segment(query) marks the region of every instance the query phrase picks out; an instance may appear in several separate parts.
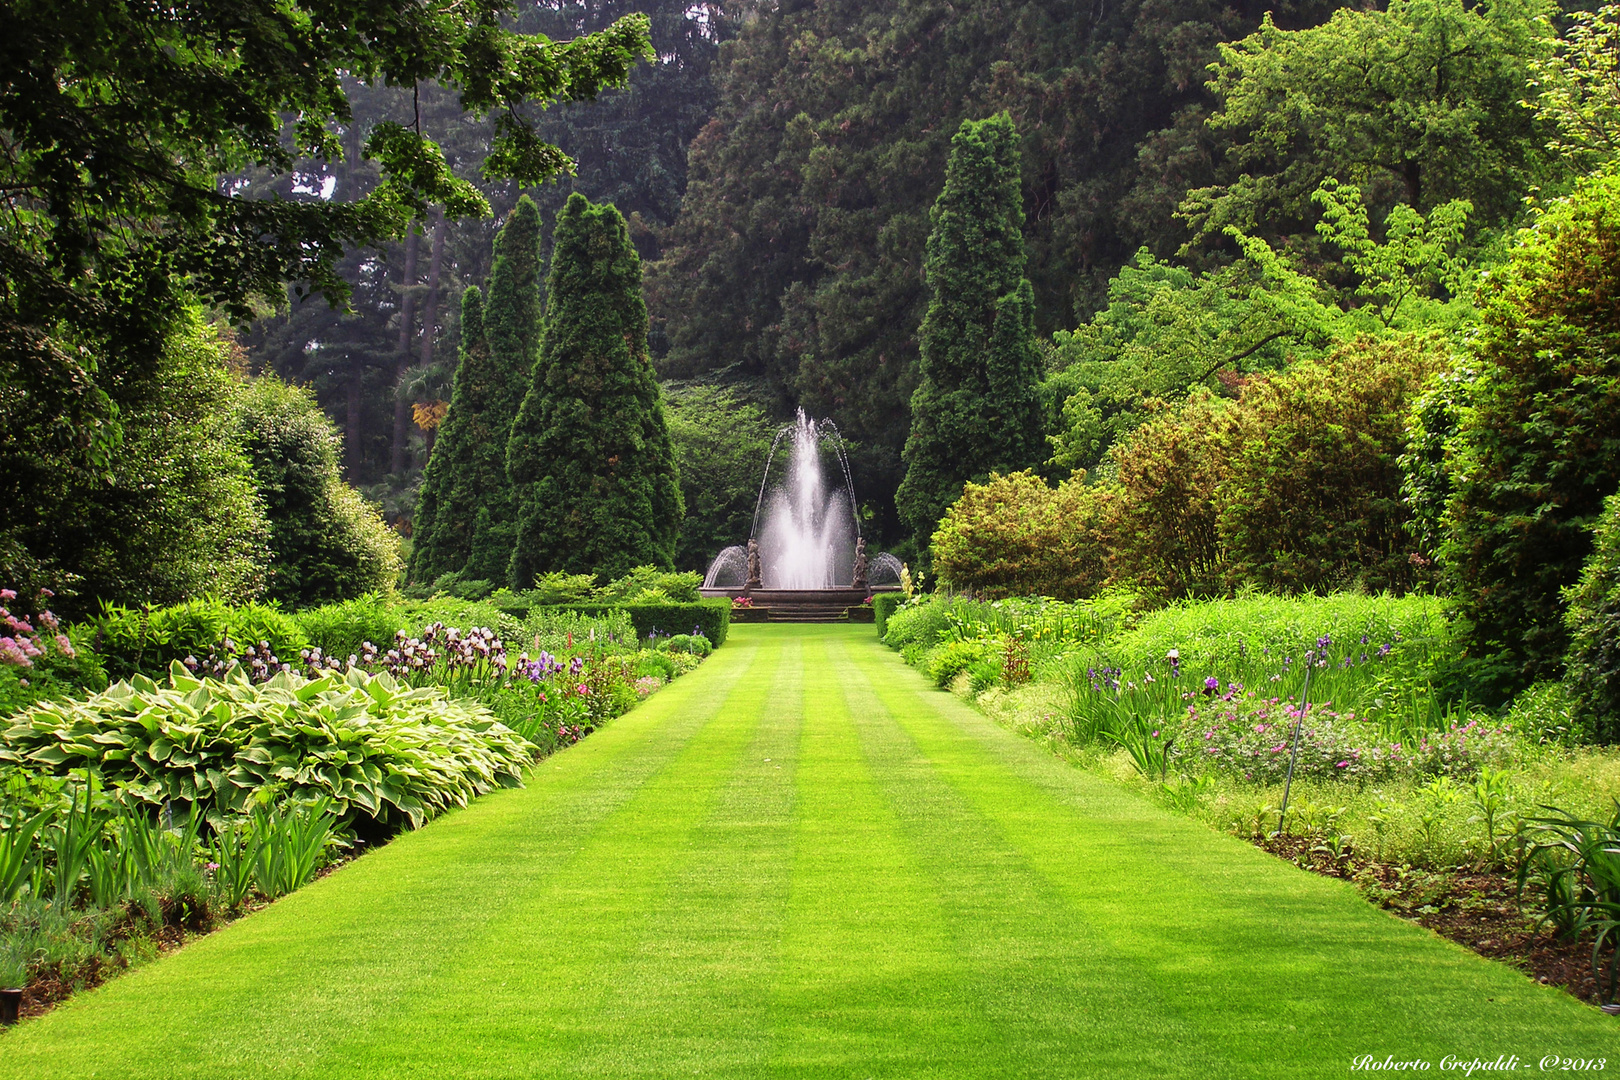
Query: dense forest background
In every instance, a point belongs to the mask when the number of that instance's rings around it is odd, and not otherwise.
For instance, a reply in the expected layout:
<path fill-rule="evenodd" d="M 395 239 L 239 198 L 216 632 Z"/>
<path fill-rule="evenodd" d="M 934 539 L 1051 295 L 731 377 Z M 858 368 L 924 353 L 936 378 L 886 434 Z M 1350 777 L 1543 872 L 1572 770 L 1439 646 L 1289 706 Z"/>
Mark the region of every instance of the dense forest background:
<path fill-rule="evenodd" d="M 650 14 L 657 61 L 635 72 L 629 89 L 544 114 L 539 129 L 579 163 L 574 178 L 529 191 L 541 207 L 548 251 L 552 217 L 572 191 L 619 207 L 647 266 L 652 345 L 687 461 L 711 424 L 742 420 L 751 432 L 798 407 L 836 420 L 853 445 L 852 464 L 869 529 L 887 542 L 902 535 L 893 507 L 917 366 L 917 334 L 927 297 L 922 255 L 951 140 L 962 119 L 1007 111 L 1021 132 L 1025 243 L 1041 338 L 1082 326 L 1110 304 L 1111 281 L 1142 252 L 1196 271 L 1216 271 L 1239 255 L 1222 228 L 1234 224 L 1333 279 L 1316 237 L 1312 190 L 1329 175 L 1358 183 L 1374 224 L 1398 201 L 1425 212 L 1454 198 L 1470 199 L 1469 243 L 1486 246 L 1522 213 L 1522 196 L 1545 176 L 1511 41 L 1458 41 L 1457 54 L 1496 53 L 1414 74 L 1467 95 L 1488 138 L 1401 148 L 1400 169 L 1339 138 L 1296 131 L 1280 142 L 1265 128 L 1265 101 L 1227 102 L 1228 123 L 1208 123 L 1222 103 L 1209 81 L 1221 47 L 1271 25 L 1283 31 L 1325 24 L 1340 7 L 1368 11 L 1383 5 L 1140 0 L 952 5 L 939 0 L 693 3 L 671 0 L 549 0 L 520 6 L 516 27 L 560 39 L 601 28 L 631 10 Z M 349 253 L 342 270 L 355 288 L 350 312 L 298 299 L 258 320 L 243 340 L 255 367 L 310 385 L 345 435 L 345 471 L 407 532 L 420 474 L 450 391 L 461 291 L 487 280 L 492 239 L 521 192 L 478 177 L 492 124 L 465 119 L 449 93 L 426 84 L 416 91 L 354 87 L 353 147 L 382 119 L 416 124 L 439 141 L 456 172 L 484 190 L 495 216 L 451 224 L 435 218 L 396 246 Z M 280 182 L 286 198 L 355 197 L 376 179 L 357 152 L 332 168 L 312 167 Z M 722 491 L 688 489 L 688 506 L 712 508 L 690 520 L 679 559 L 693 567 L 738 525 Z M 1499 23 L 1527 26 L 1541 6 L 1502 0 Z M 715 484 L 747 488 L 747 463 L 738 458 Z"/>

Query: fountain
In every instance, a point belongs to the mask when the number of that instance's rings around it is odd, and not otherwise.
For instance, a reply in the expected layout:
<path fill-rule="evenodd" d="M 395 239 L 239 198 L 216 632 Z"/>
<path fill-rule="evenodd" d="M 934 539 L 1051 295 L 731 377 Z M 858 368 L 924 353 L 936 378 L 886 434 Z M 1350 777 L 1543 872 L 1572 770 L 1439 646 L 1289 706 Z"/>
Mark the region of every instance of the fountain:
<path fill-rule="evenodd" d="M 858 608 L 873 589 L 899 588 L 899 563 L 891 554 L 880 553 L 869 560 L 861 537 L 851 475 L 842 437 L 831 420 L 811 421 L 800 409 L 794 423 L 779 428 L 767 456 L 748 543 L 726 547 L 711 561 L 702 589 L 707 596 L 745 597 L 773 618 L 842 618 Z M 773 480 L 772 469 L 785 442 L 786 446 L 785 474 Z M 829 486 L 826 450 L 834 451 L 839 469 Z"/>

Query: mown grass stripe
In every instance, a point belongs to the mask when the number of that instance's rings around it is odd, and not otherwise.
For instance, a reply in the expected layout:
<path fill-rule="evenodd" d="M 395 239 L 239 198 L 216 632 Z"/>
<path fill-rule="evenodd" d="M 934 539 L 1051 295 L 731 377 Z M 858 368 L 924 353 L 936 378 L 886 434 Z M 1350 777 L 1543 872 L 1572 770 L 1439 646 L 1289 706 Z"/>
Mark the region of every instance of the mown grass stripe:
<path fill-rule="evenodd" d="M 884 703 L 944 778 L 1024 852 L 1024 857 L 1122 950 L 1152 972 L 1159 992 L 1231 1062 L 1234 1076 L 1320 1076 L 1325 1062 L 1344 1066 L 1359 1053 L 1430 1056 L 1563 1053 L 1601 1056 L 1614 1043 L 1613 1021 L 1561 994 L 1369 906 L 1346 884 L 1316 877 L 1069 767 L 927 684 L 885 649 L 850 647 Z"/>
<path fill-rule="evenodd" d="M 1222 1070 L 1220 1055 L 1165 1002 L 1151 974 L 1132 956 L 1124 955 L 1046 877 L 1031 867 L 1021 850 L 942 777 L 874 689 L 866 673 L 850 656 L 850 642 L 831 642 L 833 668 L 838 672 L 867 760 L 939 896 L 954 949 L 968 969 L 968 987 L 995 1038 L 995 1047 L 985 1047 L 986 1065 L 1034 1078 L 1128 1074 L 1148 1066 L 1161 1076 L 1205 1076 Z"/>
<path fill-rule="evenodd" d="M 638 1033 L 632 1041 L 616 1037 L 586 1041 L 568 1063 L 567 1073 L 583 1077 L 757 1077 L 767 1071 L 769 1046 L 769 989 L 779 961 L 778 944 L 786 915 L 794 851 L 797 765 L 805 709 L 800 642 L 789 640 L 774 665 L 757 665 L 747 676 L 770 690 L 761 721 L 706 817 L 688 836 L 664 902 L 647 913 L 637 946 L 612 979 L 614 991 L 595 1019 L 595 1031 Z"/>
<path fill-rule="evenodd" d="M 461 1077 L 506 1076 L 515 1059 L 539 1076 L 575 1075 L 581 1061 L 607 1047 L 634 1046 L 616 1037 L 627 1030 L 613 1005 L 624 990 L 623 971 L 654 929 L 654 915 L 672 902 L 672 887 L 692 837 L 710 813 L 722 785 L 751 741 L 766 709 L 770 684 L 749 674 L 753 667 L 777 668 L 786 644 L 772 641 L 754 652 L 750 665 L 724 682 L 713 716 L 667 765 L 635 787 L 613 812 L 597 822 L 576 851 L 544 872 L 516 848 L 501 882 L 510 894 L 500 913 L 442 963 L 421 990 L 432 996 L 330 1050 L 333 1063 L 358 1058 L 395 1076 L 431 1075 L 431 1061 L 454 1053 Z M 620 1062 L 612 1061 L 597 1075 L 620 1075 Z"/>
<path fill-rule="evenodd" d="M 955 1065 L 994 1037 L 960 989 L 960 974 L 946 938 L 936 895 L 912 855 L 864 760 L 834 672 L 828 666 L 822 632 L 807 631 L 805 653 L 806 716 L 798 767 L 798 832 L 791 895 L 771 1009 L 774 1038 L 771 1075 L 784 1077 L 873 1076 L 919 1077 L 952 1075 Z"/>
<path fill-rule="evenodd" d="M 737 679 L 772 644 L 743 642 L 585 741 L 537 765 L 525 790 L 501 791 L 432 823 L 266 909 L 151 965 L 77 998 L 0 1043 L 0 1075 L 217 1076 L 251 1061 L 255 1076 L 322 1075 L 335 1047 L 404 1016 L 434 1011 L 449 987 L 423 988 L 470 943 L 484 939 L 510 905 L 586 850 L 597 830 L 659 777 L 724 710 Z M 407 1049 L 424 1028 L 407 1018 Z M 74 1062 L 65 1068 L 58 1047 L 74 1046 Z M 529 909 L 525 916 L 538 922 L 553 915 Z"/>

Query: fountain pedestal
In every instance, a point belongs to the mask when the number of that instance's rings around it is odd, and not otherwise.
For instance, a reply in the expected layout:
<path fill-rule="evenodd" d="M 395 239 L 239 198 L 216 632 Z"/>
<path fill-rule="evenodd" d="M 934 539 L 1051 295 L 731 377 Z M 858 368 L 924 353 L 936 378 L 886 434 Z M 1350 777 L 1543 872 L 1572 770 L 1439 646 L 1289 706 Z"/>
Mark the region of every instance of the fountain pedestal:
<path fill-rule="evenodd" d="M 863 603 L 874 592 L 898 591 L 898 586 L 880 587 L 876 589 L 836 588 L 801 590 L 778 589 L 708 588 L 701 590 L 703 596 L 733 598 L 746 595 L 752 602 L 752 607 L 733 610 L 734 621 L 807 622 L 852 621 L 871 621 L 871 609 Z M 747 617 L 739 617 L 741 612 L 751 612 Z"/>

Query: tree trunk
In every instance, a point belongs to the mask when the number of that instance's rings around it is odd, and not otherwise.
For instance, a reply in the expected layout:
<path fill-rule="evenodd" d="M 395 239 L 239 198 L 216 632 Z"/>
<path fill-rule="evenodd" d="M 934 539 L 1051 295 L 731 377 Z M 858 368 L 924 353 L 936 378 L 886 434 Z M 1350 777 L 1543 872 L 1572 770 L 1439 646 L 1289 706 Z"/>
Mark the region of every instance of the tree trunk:
<path fill-rule="evenodd" d="M 434 352 L 437 311 L 439 297 L 440 275 L 446 239 L 446 228 L 443 209 L 435 209 L 431 257 L 423 308 L 420 363 L 424 368 L 432 364 Z"/>
<path fill-rule="evenodd" d="M 414 222 L 408 229 L 405 245 L 405 259 L 402 277 L 400 326 L 397 351 L 393 436 L 389 471 L 396 475 L 404 473 L 410 417 L 410 409 L 402 394 L 404 380 L 412 359 L 411 339 L 414 328 L 414 294 L 418 232 Z"/>
<path fill-rule="evenodd" d="M 1407 204 L 1413 209 L 1422 212 L 1421 200 L 1422 196 L 1422 165 L 1417 159 L 1411 159 L 1404 163 L 1402 179 L 1404 183 Z"/>

